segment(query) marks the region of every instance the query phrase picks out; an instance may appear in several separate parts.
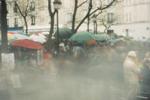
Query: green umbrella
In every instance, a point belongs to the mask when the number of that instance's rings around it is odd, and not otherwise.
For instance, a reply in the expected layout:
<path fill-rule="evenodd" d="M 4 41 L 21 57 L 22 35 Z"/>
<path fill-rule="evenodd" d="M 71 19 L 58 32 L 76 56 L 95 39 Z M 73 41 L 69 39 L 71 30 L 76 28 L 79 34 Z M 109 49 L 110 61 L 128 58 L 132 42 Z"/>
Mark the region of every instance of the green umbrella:
<path fill-rule="evenodd" d="M 95 34 L 94 37 L 95 35 L 95 40 L 99 42 L 104 42 L 109 40 L 110 38 L 110 36 L 104 33 L 105 34 Z"/>
<path fill-rule="evenodd" d="M 73 41 L 80 43 L 86 43 L 91 40 L 95 40 L 94 34 L 89 32 L 78 32 L 80 33 L 76 33 L 68 40 Z"/>
<path fill-rule="evenodd" d="M 73 34 L 74 33 L 70 30 L 72 29 L 66 28 L 60 28 L 59 31 L 59 37 L 62 39 L 69 39 Z M 56 37 L 57 32 L 56 30 L 55 35 Z"/>
<path fill-rule="evenodd" d="M 116 39 L 110 39 L 109 42 L 111 45 L 114 45 L 118 43 L 123 43 L 124 42 L 125 43 L 126 42 L 124 38 L 118 38 Z"/>
<path fill-rule="evenodd" d="M 106 34 L 108 33 L 102 32 L 97 32 L 97 34 Z"/>
<path fill-rule="evenodd" d="M 119 36 L 115 33 L 111 33 L 111 36 L 110 34 L 111 39 L 117 39 L 118 37 Z"/>

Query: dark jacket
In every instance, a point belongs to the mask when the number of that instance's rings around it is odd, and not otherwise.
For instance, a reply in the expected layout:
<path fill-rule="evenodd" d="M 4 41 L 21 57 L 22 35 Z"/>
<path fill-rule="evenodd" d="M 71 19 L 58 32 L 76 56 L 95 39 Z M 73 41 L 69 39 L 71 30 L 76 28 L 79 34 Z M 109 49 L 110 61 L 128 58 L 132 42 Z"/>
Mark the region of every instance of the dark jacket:
<path fill-rule="evenodd" d="M 150 95 L 150 64 L 147 64 L 147 62 L 144 63 L 144 67 L 141 69 L 141 76 L 142 76 L 142 79 L 140 83 L 142 83 L 140 84 L 141 85 L 141 93 L 148 94 Z M 149 63 L 149 62 L 148 63 Z"/>

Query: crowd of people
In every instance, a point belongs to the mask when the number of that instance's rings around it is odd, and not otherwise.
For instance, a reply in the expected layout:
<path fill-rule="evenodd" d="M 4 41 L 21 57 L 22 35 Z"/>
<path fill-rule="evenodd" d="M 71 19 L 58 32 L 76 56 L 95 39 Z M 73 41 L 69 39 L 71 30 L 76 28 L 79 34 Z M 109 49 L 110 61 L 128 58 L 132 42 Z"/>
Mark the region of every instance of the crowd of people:
<path fill-rule="evenodd" d="M 44 69 L 44 70 L 49 72 L 55 76 L 58 72 L 60 74 L 63 70 L 65 74 L 67 72 L 69 68 L 71 68 L 73 64 L 74 64 L 77 69 L 78 67 L 77 63 L 78 64 L 82 64 L 85 63 L 85 64 L 90 66 L 90 64 L 92 61 L 86 62 L 86 61 L 89 57 L 93 59 L 94 59 L 94 56 L 101 56 L 97 59 L 97 57 L 95 60 L 99 60 L 98 62 L 99 64 L 103 63 L 103 60 L 105 60 L 105 63 L 109 63 L 106 65 L 111 66 L 108 64 L 116 63 L 115 57 L 119 55 L 121 57 L 119 58 L 116 57 L 117 59 L 121 59 L 119 61 L 123 62 L 122 66 L 124 78 L 125 81 L 124 81 L 127 91 L 126 96 L 127 94 L 127 100 L 150 100 L 150 56 L 150 52 L 148 51 L 142 59 L 139 57 L 137 52 L 135 51 L 125 50 L 125 46 L 113 46 L 113 47 L 106 45 L 102 45 L 92 46 L 82 45 L 75 43 L 65 42 L 63 42 L 59 44 L 59 53 L 58 55 L 58 51 L 54 50 L 48 51 L 45 49 L 44 48 L 43 55 L 43 63 L 39 66 L 42 66 L 40 68 Z M 35 56 L 33 59 L 35 60 Z M 91 66 L 92 68 L 94 65 Z M 88 67 L 85 68 L 88 69 Z M 70 70 L 75 70 L 73 69 L 72 69 Z"/>
<path fill-rule="evenodd" d="M 150 100 L 150 76 L 150 52 L 147 52 L 144 57 L 143 60 L 140 60 L 136 51 L 129 51 L 127 55 L 123 55 L 124 58 L 125 56 L 125 59 L 122 65 L 123 67 L 124 76 L 125 84 L 128 90 L 127 95 L 127 100 Z M 62 43 L 58 46 L 60 46 L 60 56 L 62 56 L 64 62 L 66 58 L 66 56 L 70 55 L 83 63 L 82 60 L 84 56 L 87 60 L 88 55 L 91 55 L 87 52 L 91 50 L 86 47 L 77 45 L 72 46 L 74 47 L 69 47 L 69 46 Z M 106 46 L 102 46 L 101 49 L 105 47 L 104 51 L 106 51 L 100 54 L 106 54 L 105 57 L 107 57 L 108 60 L 113 58 L 114 55 L 111 55 L 118 52 L 115 52 L 115 49 L 111 49 Z M 98 52 L 103 52 L 101 51 L 95 51 Z M 108 57 L 106 56 L 107 54 L 108 56 Z M 61 65 L 62 67 L 62 62 Z M 97 46 L 96 48 L 98 48 Z M 122 56 L 121 54 L 120 56 Z M 84 60 L 85 62 L 85 59 Z"/>

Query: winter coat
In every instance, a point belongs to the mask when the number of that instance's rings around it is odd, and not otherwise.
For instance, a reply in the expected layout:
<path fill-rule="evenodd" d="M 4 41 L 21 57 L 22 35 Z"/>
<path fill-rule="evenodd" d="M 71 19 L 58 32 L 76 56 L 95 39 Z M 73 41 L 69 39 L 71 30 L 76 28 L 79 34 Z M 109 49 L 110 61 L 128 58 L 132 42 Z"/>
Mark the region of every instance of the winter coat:
<path fill-rule="evenodd" d="M 138 65 L 135 61 L 134 63 L 134 60 L 130 58 L 126 58 L 125 62 L 124 60 L 124 66 L 123 64 L 124 68 L 124 73 L 125 81 L 129 84 L 137 85 L 139 83 L 139 79 L 138 75 L 140 70 L 139 69 Z"/>
<path fill-rule="evenodd" d="M 148 65 L 149 64 L 144 64 L 144 66 L 141 70 L 141 72 L 142 80 L 140 81 L 141 91 L 143 93 L 150 94 L 150 64 Z"/>

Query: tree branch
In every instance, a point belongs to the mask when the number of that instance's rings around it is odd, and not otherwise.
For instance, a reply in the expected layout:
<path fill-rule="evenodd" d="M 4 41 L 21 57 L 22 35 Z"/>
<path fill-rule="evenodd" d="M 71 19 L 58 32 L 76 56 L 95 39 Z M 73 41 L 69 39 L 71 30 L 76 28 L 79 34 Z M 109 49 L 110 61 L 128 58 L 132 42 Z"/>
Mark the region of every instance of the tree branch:
<path fill-rule="evenodd" d="M 83 2 L 76 7 L 78 8 L 85 4 L 88 0 L 87 0 Z"/>
<path fill-rule="evenodd" d="M 75 0 L 74 11 L 73 10 L 72 23 L 72 32 L 75 32 L 75 28 L 76 16 L 77 11 L 78 7 L 77 9 L 78 4 L 78 0 Z"/>
<path fill-rule="evenodd" d="M 89 16 L 92 9 L 92 0 L 90 0 L 88 11 L 87 13 L 83 18 L 76 28 L 75 30 L 76 32 L 79 28 L 88 17 Z"/>
<path fill-rule="evenodd" d="M 97 15 L 96 13 L 96 17 L 100 16 L 99 15 L 103 13 L 102 9 Z"/>
<path fill-rule="evenodd" d="M 51 4 L 51 0 L 48 0 L 48 10 L 50 15 L 52 15 L 52 9 Z"/>
<path fill-rule="evenodd" d="M 97 12 L 98 10 L 102 10 L 101 11 L 106 9 L 113 5 L 116 1 L 117 3 L 117 0 L 112 0 L 109 4 L 103 7 L 100 7 L 94 10 L 89 14 L 90 16 Z"/>
<path fill-rule="evenodd" d="M 22 17 L 26 17 L 22 12 L 17 2 L 15 0 L 15 6 L 18 8 L 19 12 L 20 13 Z"/>
<path fill-rule="evenodd" d="M 27 17 L 28 10 L 30 9 L 28 9 L 30 2 L 29 4 L 29 0 L 27 0 L 27 3 L 25 13 Z"/>
<path fill-rule="evenodd" d="M 49 14 L 50 16 L 54 16 L 56 12 L 56 10 L 52 11 L 51 1 L 52 2 L 51 0 L 48 0 L 48 8 Z"/>

